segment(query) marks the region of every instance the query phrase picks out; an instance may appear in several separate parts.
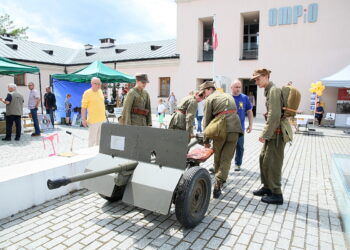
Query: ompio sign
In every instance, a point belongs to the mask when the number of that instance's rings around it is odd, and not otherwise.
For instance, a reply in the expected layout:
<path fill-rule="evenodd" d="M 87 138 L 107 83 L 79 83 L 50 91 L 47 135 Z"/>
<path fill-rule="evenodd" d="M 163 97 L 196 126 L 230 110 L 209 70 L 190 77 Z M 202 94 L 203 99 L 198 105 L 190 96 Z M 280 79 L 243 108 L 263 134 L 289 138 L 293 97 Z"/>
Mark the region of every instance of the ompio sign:
<path fill-rule="evenodd" d="M 309 22 L 309 23 L 313 23 L 317 21 L 318 13 L 318 4 L 316 3 L 311 3 L 313 4 L 309 4 L 307 8 L 303 8 L 303 6 L 302 5 L 298 5 L 291 7 L 271 8 L 269 11 L 269 26 L 283 25 L 292 24 L 298 24 L 299 19 L 302 18 L 304 23 Z"/>

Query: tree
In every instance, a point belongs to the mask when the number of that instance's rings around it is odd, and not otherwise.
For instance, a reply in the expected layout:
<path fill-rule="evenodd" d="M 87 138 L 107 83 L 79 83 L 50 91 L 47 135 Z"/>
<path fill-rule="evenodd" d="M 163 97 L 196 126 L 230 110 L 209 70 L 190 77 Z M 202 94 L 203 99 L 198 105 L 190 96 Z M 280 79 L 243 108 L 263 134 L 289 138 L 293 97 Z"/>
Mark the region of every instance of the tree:
<path fill-rule="evenodd" d="M 5 15 L 0 15 L 0 35 L 8 34 L 16 38 L 20 38 L 27 39 L 26 32 L 28 28 L 29 27 L 26 27 L 16 28 L 13 22 L 8 14 L 3 14 Z"/>

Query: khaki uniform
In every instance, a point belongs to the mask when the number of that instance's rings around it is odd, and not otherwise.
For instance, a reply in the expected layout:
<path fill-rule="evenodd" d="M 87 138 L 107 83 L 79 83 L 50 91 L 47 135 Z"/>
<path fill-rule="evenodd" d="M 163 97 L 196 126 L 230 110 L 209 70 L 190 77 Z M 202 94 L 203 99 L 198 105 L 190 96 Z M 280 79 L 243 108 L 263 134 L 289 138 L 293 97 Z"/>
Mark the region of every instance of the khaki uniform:
<path fill-rule="evenodd" d="M 169 124 L 169 129 L 176 129 L 189 131 L 190 135 L 193 134 L 193 125 L 198 105 L 198 104 L 193 94 L 182 99 L 180 103 L 177 107 L 177 111 L 173 114 Z"/>
<path fill-rule="evenodd" d="M 266 139 L 260 155 L 260 164 L 261 180 L 265 188 L 270 189 L 275 194 L 282 194 L 281 187 L 281 173 L 284 156 L 284 148 L 286 143 L 292 140 L 292 129 L 287 118 L 281 118 L 283 114 L 282 111 L 282 100 L 281 89 L 276 87 L 271 81 L 265 89 L 266 104 L 267 114 L 265 127 L 260 137 Z"/>
<path fill-rule="evenodd" d="M 134 86 L 128 93 L 124 101 L 122 115 L 120 122 L 121 124 L 126 125 L 148 126 L 152 126 L 151 108 L 149 95 L 146 90 L 140 90 Z M 148 112 L 147 114 L 140 114 L 134 109 L 142 110 Z"/>
<path fill-rule="evenodd" d="M 228 114 L 222 114 L 226 116 L 226 138 L 222 140 L 213 140 L 213 147 L 215 151 L 214 156 L 214 168 L 216 180 L 221 182 L 225 182 L 228 176 L 231 165 L 231 162 L 234 155 L 237 142 L 238 138 L 243 132 L 241 126 L 240 119 L 236 113 L 230 113 Z M 232 96 L 228 94 L 216 91 L 208 96 L 205 101 L 204 114 L 204 128 L 214 119 L 217 114 L 226 110 L 237 110 L 235 102 Z M 209 141 L 206 137 L 204 143 L 209 143 Z"/>

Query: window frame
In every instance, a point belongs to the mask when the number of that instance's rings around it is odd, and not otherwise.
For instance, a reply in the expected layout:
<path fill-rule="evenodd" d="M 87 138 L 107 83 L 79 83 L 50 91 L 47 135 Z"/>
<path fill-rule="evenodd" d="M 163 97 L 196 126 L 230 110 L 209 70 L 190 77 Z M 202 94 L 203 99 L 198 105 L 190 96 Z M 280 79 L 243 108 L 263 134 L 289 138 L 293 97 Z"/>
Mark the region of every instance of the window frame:
<path fill-rule="evenodd" d="M 159 77 L 159 93 L 158 97 L 169 97 L 170 93 L 170 87 L 171 81 L 171 77 Z M 165 85 L 165 87 L 162 87 L 162 85 Z M 162 82 L 165 81 L 167 82 Z"/>
<path fill-rule="evenodd" d="M 22 73 L 24 74 L 20 74 L 14 75 L 14 83 L 18 86 L 27 86 L 27 82 L 26 79 L 27 81 L 26 73 Z M 20 81 L 20 85 L 19 83 Z"/>

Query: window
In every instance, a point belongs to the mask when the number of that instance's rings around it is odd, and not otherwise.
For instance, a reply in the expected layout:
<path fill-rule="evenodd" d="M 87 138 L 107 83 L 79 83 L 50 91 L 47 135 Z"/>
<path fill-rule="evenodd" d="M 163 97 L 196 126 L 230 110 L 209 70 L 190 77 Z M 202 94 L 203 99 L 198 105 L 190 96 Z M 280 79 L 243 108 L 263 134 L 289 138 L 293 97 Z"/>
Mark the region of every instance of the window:
<path fill-rule="evenodd" d="M 242 53 L 241 60 L 257 59 L 258 57 L 259 39 L 259 12 L 251 12 L 247 13 L 243 13 L 242 15 L 243 19 L 243 38 Z"/>
<path fill-rule="evenodd" d="M 170 93 L 170 77 L 161 77 L 160 79 L 159 96 L 160 97 L 168 97 Z"/>
<path fill-rule="evenodd" d="M 198 61 L 202 62 L 203 61 L 213 61 L 212 35 L 213 23 L 213 17 L 209 17 L 205 18 L 201 18 L 199 21 L 199 27 L 198 42 L 199 40 L 198 49 Z"/>
<path fill-rule="evenodd" d="M 25 82 L 26 76 L 25 78 L 25 73 L 23 74 L 19 74 L 14 76 L 14 83 L 18 86 L 25 86 L 26 84 L 26 80 Z"/>

